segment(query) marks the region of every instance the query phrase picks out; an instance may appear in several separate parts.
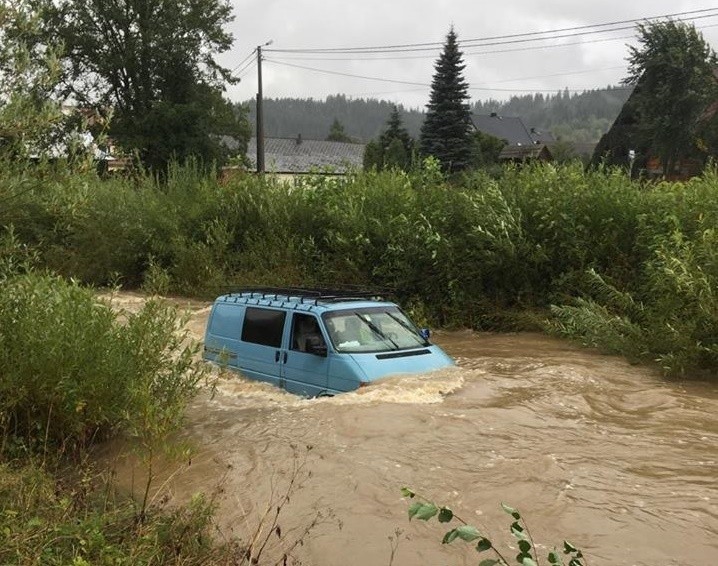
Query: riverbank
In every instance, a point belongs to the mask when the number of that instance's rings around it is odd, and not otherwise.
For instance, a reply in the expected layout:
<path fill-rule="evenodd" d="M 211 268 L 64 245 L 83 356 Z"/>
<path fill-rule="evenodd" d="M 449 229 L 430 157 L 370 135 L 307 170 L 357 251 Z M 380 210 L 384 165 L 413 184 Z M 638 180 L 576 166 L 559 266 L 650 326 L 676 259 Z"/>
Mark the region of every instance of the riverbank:
<path fill-rule="evenodd" d="M 221 182 L 191 167 L 174 167 L 163 183 L 147 176 L 105 179 L 51 167 L 20 170 L 10 164 L 0 170 L 0 194 L 9 204 L 0 211 L 0 224 L 6 227 L 0 246 L 0 259 L 11 262 L 25 261 L 89 284 L 208 299 L 243 285 L 359 286 L 391 289 L 415 320 L 428 326 L 507 331 L 536 326 L 535 318 L 509 314 L 550 311 L 550 330 L 605 350 L 656 363 L 667 373 L 678 375 L 718 372 L 718 231 L 718 178 L 713 172 L 684 183 L 651 183 L 630 180 L 622 170 L 584 171 L 579 165 L 559 166 L 549 164 L 503 169 L 496 178 L 479 172 L 450 183 L 430 163 L 411 172 L 354 173 L 343 177 L 309 176 L 287 185 L 269 177 L 244 176 Z"/>

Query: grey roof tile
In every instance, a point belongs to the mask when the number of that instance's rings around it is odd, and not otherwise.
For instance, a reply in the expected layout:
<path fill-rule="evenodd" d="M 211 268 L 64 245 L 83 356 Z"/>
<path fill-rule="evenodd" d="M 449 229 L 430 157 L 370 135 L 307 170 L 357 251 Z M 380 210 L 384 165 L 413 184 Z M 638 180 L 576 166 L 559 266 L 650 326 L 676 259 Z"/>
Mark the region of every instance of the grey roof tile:
<path fill-rule="evenodd" d="M 297 138 L 265 138 L 265 170 L 280 173 L 307 173 L 318 169 L 331 168 L 337 173 L 346 173 L 349 169 L 362 168 L 365 145 L 349 143 L 313 140 L 308 140 Z M 250 138 L 247 154 L 252 166 L 256 168 L 257 153 L 256 148 L 256 138 Z"/>

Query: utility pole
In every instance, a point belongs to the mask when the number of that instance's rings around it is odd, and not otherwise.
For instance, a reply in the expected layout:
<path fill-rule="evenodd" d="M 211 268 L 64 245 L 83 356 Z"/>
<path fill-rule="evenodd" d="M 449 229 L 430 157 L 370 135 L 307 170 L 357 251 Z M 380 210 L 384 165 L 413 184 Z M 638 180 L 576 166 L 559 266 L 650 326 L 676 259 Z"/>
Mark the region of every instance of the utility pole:
<path fill-rule="evenodd" d="M 257 47 L 258 88 L 256 103 L 256 127 L 257 149 L 257 173 L 262 174 L 265 172 L 264 129 L 263 106 L 262 71 L 262 47 L 272 44 L 271 40 Z"/>

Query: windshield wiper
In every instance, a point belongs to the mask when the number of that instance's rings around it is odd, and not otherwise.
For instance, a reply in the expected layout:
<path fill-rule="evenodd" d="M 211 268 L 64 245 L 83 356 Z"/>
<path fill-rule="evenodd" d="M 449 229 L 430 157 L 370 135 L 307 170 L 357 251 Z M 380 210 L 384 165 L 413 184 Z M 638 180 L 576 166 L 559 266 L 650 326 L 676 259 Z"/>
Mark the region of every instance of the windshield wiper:
<path fill-rule="evenodd" d="M 361 320 L 377 335 L 382 339 L 391 343 L 394 347 L 397 351 L 399 348 L 398 344 L 391 338 L 387 336 L 372 322 L 368 319 L 364 318 L 360 313 L 354 312 L 355 315 Z"/>
<path fill-rule="evenodd" d="M 383 312 L 390 317 L 410 332 L 412 336 L 416 339 L 424 346 L 430 345 L 429 341 L 425 339 L 418 333 L 416 329 L 412 327 L 404 321 L 387 310 Z"/>

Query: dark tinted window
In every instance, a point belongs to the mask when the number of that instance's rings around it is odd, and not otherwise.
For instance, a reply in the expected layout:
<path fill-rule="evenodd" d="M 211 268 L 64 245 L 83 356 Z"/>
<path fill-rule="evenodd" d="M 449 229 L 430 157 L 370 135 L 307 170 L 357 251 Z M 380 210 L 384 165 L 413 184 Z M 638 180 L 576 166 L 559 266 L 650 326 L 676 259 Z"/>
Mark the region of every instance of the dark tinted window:
<path fill-rule="evenodd" d="M 284 311 L 264 309 L 260 308 L 249 307 L 246 309 L 241 338 L 243 341 L 275 347 L 281 347 L 283 331 L 286 313 Z"/>

